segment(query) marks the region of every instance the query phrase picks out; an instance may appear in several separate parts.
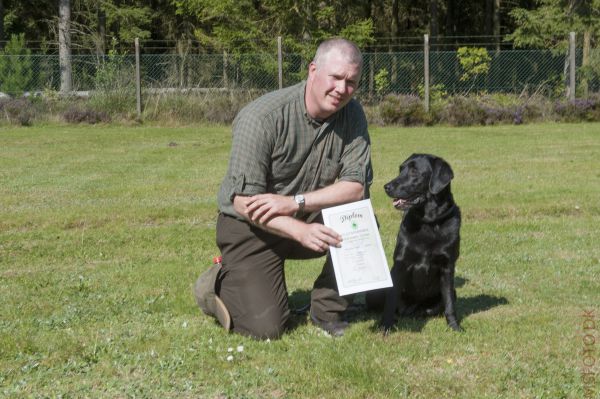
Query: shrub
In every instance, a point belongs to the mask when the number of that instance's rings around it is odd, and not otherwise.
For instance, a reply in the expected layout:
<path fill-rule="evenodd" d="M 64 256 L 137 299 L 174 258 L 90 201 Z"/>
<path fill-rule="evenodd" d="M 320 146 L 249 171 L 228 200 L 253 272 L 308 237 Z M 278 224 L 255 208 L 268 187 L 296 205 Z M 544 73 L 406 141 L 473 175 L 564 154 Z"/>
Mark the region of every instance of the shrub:
<path fill-rule="evenodd" d="M 501 95 L 484 95 L 476 98 L 481 106 L 484 116 L 483 124 L 488 125 L 512 123 L 516 124 L 520 124 L 523 122 L 519 99 L 513 96 L 505 95 L 499 94 Z"/>
<path fill-rule="evenodd" d="M 110 49 L 108 54 L 100 63 L 94 79 L 94 83 L 95 89 L 90 98 L 90 103 L 93 109 L 100 110 L 112 115 L 120 114 L 124 115 L 128 118 L 135 114 L 136 107 L 135 82 L 132 78 L 134 67 L 133 60 L 129 57 L 125 55 L 120 55 L 116 50 Z"/>
<path fill-rule="evenodd" d="M 543 121 L 553 120 L 555 119 L 551 101 L 543 96 L 534 95 L 522 100 L 516 112 L 516 119 L 518 119 L 520 123 L 525 123 Z"/>
<path fill-rule="evenodd" d="M 374 76 L 375 84 L 375 89 L 378 96 L 381 97 L 388 90 L 390 83 L 388 70 L 384 68 L 383 68 L 379 70 L 379 72 Z"/>
<path fill-rule="evenodd" d="M 24 34 L 17 35 L 12 35 L 9 41 L 4 49 L 0 51 L 0 90 L 15 95 L 21 95 L 27 89 L 32 77 L 31 56 L 30 58 L 31 51 L 25 47 L 25 41 Z"/>
<path fill-rule="evenodd" d="M 382 101 L 379 106 L 381 119 L 384 124 L 397 124 L 405 126 L 411 126 L 428 124 L 430 122 L 430 118 L 426 111 L 420 98 L 416 96 L 408 95 L 387 95 Z"/>
<path fill-rule="evenodd" d="M 486 112 L 476 98 L 472 97 L 458 96 L 450 97 L 446 103 L 437 110 L 438 114 L 436 119 L 443 123 L 449 124 L 453 126 L 463 126 L 485 124 L 486 116 Z"/>
<path fill-rule="evenodd" d="M 22 126 L 30 126 L 35 118 L 36 115 L 36 111 L 32 103 L 28 100 L 23 98 L 15 99 L 8 98 L 6 99 L 0 99 L 0 114 L 5 116 L 6 120 L 10 123 L 14 124 L 18 124 Z"/>
<path fill-rule="evenodd" d="M 148 98 L 144 113 L 145 119 L 150 120 L 158 120 L 179 123 L 209 122 L 214 123 L 231 123 L 241 108 L 262 93 L 256 91 L 240 90 L 241 91 L 223 92 L 212 91 L 208 92 L 176 93 L 168 93 L 156 94 Z"/>
<path fill-rule="evenodd" d="M 559 119 L 566 122 L 589 121 L 600 121 L 600 98 L 597 96 L 592 96 L 586 99 L 577 99 L 570 101 L 559 101 L 555 103 L 554 111 Z"/>
<path fill-rule="evenodd" d="M 91 124 L 102 123 L 106 123 L 110 122 L 110 116 L 106 112 L 98 111 L 88 108 L 84 108 L 74 105 L 63 114 L 63 118 L 66 122 L 71 123 L 87 123 Z"/>

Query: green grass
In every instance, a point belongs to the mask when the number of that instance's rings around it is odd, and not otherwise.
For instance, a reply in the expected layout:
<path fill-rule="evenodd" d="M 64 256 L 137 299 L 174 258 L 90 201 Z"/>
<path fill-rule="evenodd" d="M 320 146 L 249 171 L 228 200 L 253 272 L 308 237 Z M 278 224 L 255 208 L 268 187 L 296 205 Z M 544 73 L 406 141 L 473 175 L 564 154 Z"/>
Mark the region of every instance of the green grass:
<path fill-rule="evenodd" d="M 341 340 L 327 337 L 301 317 L 294 318 L 294 328 L 279 341 L 262 342 L 223 332 L 213 320 L 200 314 L 191 294 L 192 284 L 217 252 L 215 244 L 216 193 L 227 164 L 230 141 L 230 128 L 202 126 L 184 127 L 50 126 L 0 129 L 0 397 L 414 398 L 584 398 L 585 388 L 600 392 L 600 385 L 584 385 L 581 373 L 583 365 L 583 311 L 587 309 L 600 316 L 600 124 L 540 125 L 462 128 L 371 128 L 375 177 L 372 194 L 386 252 L 390 259 L 400 218 L 383 192 L 382 185 L 396 174 L 399 163 L 413 152 L 431 152 L 446 158 L 454 168 L 453 193 L 463 212 L 461 256 L 457 266 L 458 310 L 465 333 L 450 332 L 442 317 L 426 321 L 402 319 L 396 332 L 385 339 L 376 329 L 377 315 L 363 312 Z M 293 303 L 303 303 L 321 266 L 321 260 L 287 263 L 288 284 Z M 595 329 L 595 373 L 600 363 L 600 336 Z M 233 347 L 234 361 L 225 360 Z"/>

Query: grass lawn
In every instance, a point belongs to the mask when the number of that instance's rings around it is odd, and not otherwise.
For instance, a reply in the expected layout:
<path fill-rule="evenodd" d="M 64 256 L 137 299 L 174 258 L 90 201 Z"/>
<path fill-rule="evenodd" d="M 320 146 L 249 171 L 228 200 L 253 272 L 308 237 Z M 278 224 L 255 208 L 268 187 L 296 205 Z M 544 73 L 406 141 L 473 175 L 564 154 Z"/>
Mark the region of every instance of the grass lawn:
<path fill-rule="evenodd" d="M 295 316 L 292 330 L 279 341 L 263 342 L 225 333 L 213 320 L 201 314 L 192 297 L 192 284 L 217 253 L 215 244 L 216 196 L 229 156 L 230 128 L 197 126 L 183 128 L 91 126 L 0 127 L 0 397 L 315 398 L 581 398 L 600 396 L 600 124 L 546 124 L 538 125 L 460 128 L 371 128 L 375 177 L 371 199 L 381 225 L 381 237 L 390 262 L 400 218 L 381 186 L 395 175 L 401 161 L 414 152 L 429 152 L 443 157 L 454 167 L 453 193 L 463 212 L 461 256 L 457 265 L 458 310 L 465 333 L 450 332 L 443 318 L 424 320 L 401 319 L 396 331 L 385 339 L 376 329 L 378 315 L 360 312 L 344 337 L 333 340 L 308 323 L 305 316 Z M 289 262 L 286 266 L 292 304 L 303 305 L 323 260 Z M 595 329 L 587 329 L 590 314 L 595 317 Z"/>

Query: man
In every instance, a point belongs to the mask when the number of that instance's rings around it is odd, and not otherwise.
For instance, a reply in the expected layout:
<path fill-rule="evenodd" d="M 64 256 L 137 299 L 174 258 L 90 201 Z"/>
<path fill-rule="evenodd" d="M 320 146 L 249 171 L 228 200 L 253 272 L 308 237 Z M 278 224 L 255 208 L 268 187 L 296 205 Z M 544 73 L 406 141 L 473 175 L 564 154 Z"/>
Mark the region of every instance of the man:
<path fill-rule="evenodd" d="M 309 67 L 307 80 L 294 86 L 266 94 L 241 110 L 233 124 L 233 139 L 229 166 L 218 196 L 217 244 L 222 253 L 222 267 L 212 269 L 200 278 L 196 286 L 197 301 L 207 303 L 206 290 L 201 283 L 209 280 L 209 292 L 213 285 L 217 296 L 210 296 L 208 313 L 218 317 L 223 326 L 239 333 L 261 339 L 276 339 L 282 334 L 290 314 L 284 268 L 285 259 L 306 259 L 324 256 L 330 246 L 341 246 L 341 236 L 321 223 L 320 209 L 367 198 L 371 181 L 370 144 L 365 116 L 361 106 L 352 97 L 358 85 L 362 66 L 362 55 L 355 44 L 345 39 L 330 39 L 320 45 Z M 311 295 L 311 321 L 333 335 L 342 335 L 348 323 L 341 319 L 352 298 L 338 295 L 331 259 L 328 255 L 323 270 L 315 282 Z"/>

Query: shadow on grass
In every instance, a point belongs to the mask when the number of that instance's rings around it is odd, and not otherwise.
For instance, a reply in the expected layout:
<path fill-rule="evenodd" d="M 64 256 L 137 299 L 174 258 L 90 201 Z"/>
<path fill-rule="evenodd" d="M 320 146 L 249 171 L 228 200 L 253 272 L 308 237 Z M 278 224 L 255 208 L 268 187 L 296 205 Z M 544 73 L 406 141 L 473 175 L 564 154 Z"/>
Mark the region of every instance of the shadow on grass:
<path fill-rule="evenodd" d="M 460 323 L 466 318 L 473 314 L 484 312 L 498 306 L 505 305 L 509 303 L 506 298 L 484 294 L 480 294 L 472 297 L 462 297 L 458 296 L 456 306 L 457 315 Z M 422 331 L 425 326 L 433 317 L 429 318 L 407 318 L 403 317 L 398 320 L 394 329 L 396 331 L 403 331 L 418 332 Z M 376 322 L 372 329 L 377 330 L 379 329 L 378 325 L 380 317 L 378 313 Z M 443 315 L 438 317 L 443 317 Z"/>
<path fill-rule="evenodd" d="M 472 297 L 464 297 L 458 296 L 456 306 L 457 315 L 461 323 L 466 318 L 473 314 L 487 311 L 495 307 L 505 305 L 509 303 L 507 298 L 484 294 L 480 294 Z M 288 329 L 293 330 L 309 322 L 308 314 L 310 309 L 310 290 L 296 290 L 289 297 L 289 304 L 291 311 L 291 316 L 288 322 Z M 354 303 L 348 310 L 346 314 L 347 321 L 354 322 L 373 321 L 372 331 L 379 331 L 379 323 L 381 319 L 381 311 L 373 311 L 368 309 L 365 300 L 365 293 L 355 295 Z M 418 332 L 422 331 L 431 318 L 411 318 L 401 317 L 398 321 L 394 329 L 397 331 L 403 331 Z M 469 280 L 458 276 L 455 279 L 455 286 L 458 288 L 463 286 Z"/>
<path fill-rule="evenodd" d="M 460 324 L 467 317 L 473 314 L 486 311 L 495 307 L 508 304 L 507 298 L 482 294 L 472 297 L 461 297 L 459 293 L 457 298 L 456 309 L 457 314 Z M 400 317 L 397 322 L 394 328 L 395 331 L 421 332 L 429 320 L 436 316 L 431 317 L 414 318 L 406 317 Z M 376 332 L 380 330 L 379 324 L 381 320 L 383 303 L 379 311 L 366 311 L 373 316 L 370 317 L 374 320 L 374 324 L 371 329 Z M 459 276 L 455 276 L 455 288 L 459 288 L 465 285 L 469 280 Z M 363 320 L 368 320 L 368 318 L 363 318 Z M 442 315 L 437 317 L 444 317 Z"/>
<path fill-rule="evenodd" d="M 287 327 L 289 331 L 295 330 L 297 328 L 308 323 L 308 315 L 310 308 L 310 297 L 311 293 L 310 290 L 297 290 L 288 296 L 289 305 L 291 312 L 290 319 L 288 320 Z"/>

